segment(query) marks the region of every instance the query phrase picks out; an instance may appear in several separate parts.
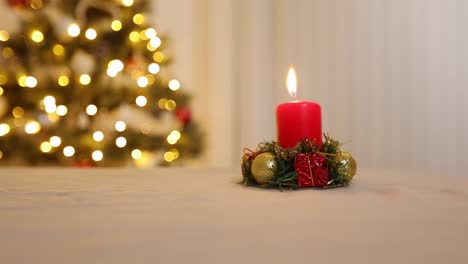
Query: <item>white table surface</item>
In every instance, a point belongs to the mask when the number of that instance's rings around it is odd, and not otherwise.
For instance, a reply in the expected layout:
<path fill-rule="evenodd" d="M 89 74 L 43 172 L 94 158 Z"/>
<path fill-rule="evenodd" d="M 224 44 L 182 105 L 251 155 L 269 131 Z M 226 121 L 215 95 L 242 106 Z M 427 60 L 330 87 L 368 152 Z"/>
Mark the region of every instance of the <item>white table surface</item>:
<path fill-rule="evenodd" d="M 143 170 L 119 169 L 0 169 L 0 263 L 59 263 L 63 264 L 88 263 L 296 263 L 468 263 L 468 178 L 433 177 L 408 171 L 393 171 L 360 169 L 351 187 L 329 190 L 307 190 L 283 192 L 244 187 L 235 183 L 240 177 L 240 170 L 202 169 L 165 169 Z"/>

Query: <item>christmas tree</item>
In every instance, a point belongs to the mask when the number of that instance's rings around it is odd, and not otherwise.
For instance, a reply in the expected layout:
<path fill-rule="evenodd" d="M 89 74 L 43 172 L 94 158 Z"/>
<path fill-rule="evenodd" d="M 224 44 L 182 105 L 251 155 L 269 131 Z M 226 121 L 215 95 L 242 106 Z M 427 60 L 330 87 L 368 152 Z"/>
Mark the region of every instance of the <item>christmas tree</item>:
<path fill-rule="evenodd" d="M 164 50 L 165 41 L 149 23 L 149 18 L 145 11 L 150 10 L 147 1 L 138 0 L 8 0 L 9 5 L 21 22 L 18 32 L 0 31 L 0 164 L 125 166 L 129 164 L 144 165 L 155 163 L 166 165 L 177 163 L 197 155 L 200 151 L 200 131 L 192 119 L 188 96 L 181 88 L 179 81 L 170 78 L 166 68 L 170 61 Z"/>

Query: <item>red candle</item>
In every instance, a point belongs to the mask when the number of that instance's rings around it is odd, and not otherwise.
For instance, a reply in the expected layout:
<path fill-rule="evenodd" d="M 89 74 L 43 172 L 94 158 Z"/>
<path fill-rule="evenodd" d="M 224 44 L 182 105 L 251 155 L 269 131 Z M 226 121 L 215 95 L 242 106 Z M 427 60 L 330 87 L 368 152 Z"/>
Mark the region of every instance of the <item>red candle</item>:
<path fill-rule="evenodd" d="M 279 144 L 284 148 L 290 148 L 295 146 L 297 142 L 304 138 L 308 138 L 311 142 L 315 141 L 319 148 L 322 144 L 321 106 L 318 103 L 306 101 L 299 101 L 296 97 L 296 90 L 297 82 L 294 68 L 291 67 L 288 73 L 287 84 L 288 90 L 291 96 L 297 99 L 294 101 L 283 103 L 277 106 L 276 112 L 277 120 L 277 139 Z"/>

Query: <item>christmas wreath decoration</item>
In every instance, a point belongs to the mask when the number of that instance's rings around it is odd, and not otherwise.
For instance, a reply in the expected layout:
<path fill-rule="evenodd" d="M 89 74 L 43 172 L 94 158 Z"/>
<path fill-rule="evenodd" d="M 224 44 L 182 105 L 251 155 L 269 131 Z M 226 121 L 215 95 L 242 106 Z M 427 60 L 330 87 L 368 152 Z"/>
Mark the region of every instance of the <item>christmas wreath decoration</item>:
<path fill-rule="evenodd" d="M 276 188 L 280 190 L 289 189 L 309 188 L 322 189 L 341 187 L 346 186 L 350 184 L 356 172 L 356 162 L 350 153 L 340 150 L 342 143 L 326 134 L 324 134 L 324 141 L 321 147 L 307 138 L 300 140 L 294 148 L 283 148 L 275 141 L 259 143 L 255 151 L 245 148 L 241 165 L 244 185 L 266 188 Z"/>

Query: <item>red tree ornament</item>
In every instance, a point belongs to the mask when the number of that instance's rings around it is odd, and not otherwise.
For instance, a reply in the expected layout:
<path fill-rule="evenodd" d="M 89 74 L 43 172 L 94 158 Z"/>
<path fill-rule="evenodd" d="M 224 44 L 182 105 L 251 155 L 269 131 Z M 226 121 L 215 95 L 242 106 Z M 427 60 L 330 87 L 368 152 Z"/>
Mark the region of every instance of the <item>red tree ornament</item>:
<path fill-rule="evenodd" d="M 180 121 L 185 125 L 189 124 L 190 123 L 192 119 L 192 115 L 191 110 L 189 107 L 180 107 L 182 108 L 178 108 L 175 113 L 177 119 Z"/>
<path fill-rule="evenodd" d="M 26 0 L 7 0 L 9 6 L 16 8 L 22 8 L 26 6 Z"/>
<path fill-rule="evenodd" d="M 327 160 L 325 156 L 317 153 L 309 153 L 305 154 L 297 154 L 294 164 L 295 170 L 297 174 L 297 183 L 299 187 L 317 187 L 326 186 L 329 180 L 329 173 Z"/>

